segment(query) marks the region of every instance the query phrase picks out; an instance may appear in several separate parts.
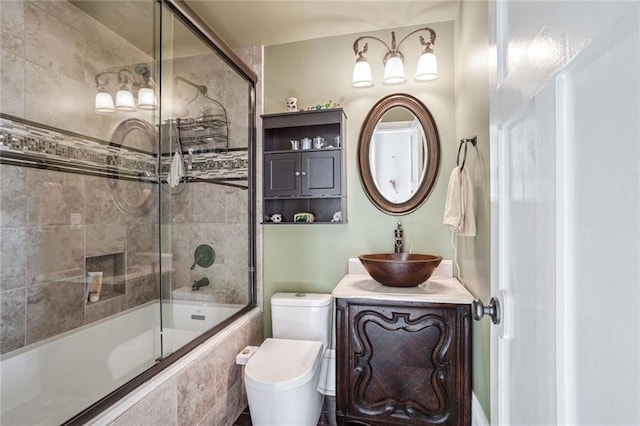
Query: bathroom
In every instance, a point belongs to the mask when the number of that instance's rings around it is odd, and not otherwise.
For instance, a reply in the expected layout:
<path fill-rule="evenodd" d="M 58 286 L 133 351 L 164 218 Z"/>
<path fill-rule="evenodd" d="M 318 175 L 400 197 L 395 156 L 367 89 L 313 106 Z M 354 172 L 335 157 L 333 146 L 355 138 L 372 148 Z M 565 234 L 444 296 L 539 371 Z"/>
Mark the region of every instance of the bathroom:
<path fill-rule="evenodd" d="M 489 26 L 493 3 L 464 1 L 450 9 L 413 4 L 418 10 L 397 8 L 405 14 L 394 25 L 365 27 L 336 35 L 274 41 L 265 45 L 231 44 L 236 52 L 257 76 L 255 115 L 283 112 L 286 97 L 297 96 L 300 109 L 340 98 L 348 119 L 345 141 L 347 160 L 348 223 L 336 225 L 292 226 L 262 225 L 260 160 L 256 162 L 255 210 L 245 207 L 243 225 L 248 225 L 247 215 L 255 212 L 255 295 L 244 276 L 241 287 L 228 289 L 229 303 L 250 307 L 232 325 L 200 345 L 192 347 L 184 357 L 122 396 L 103 413 L 104 424 L 112 420 L 122 424 L 195 423 L 231 424 L 244 407 L 241 374 L 234 355 L 246 345 L 256 345 L 271 334 L 269 296 L 279 291 L 330 292 L 347 271 L 347 259 L 368 252 L 387 252 L 393 249 L 393 231 L 399 218 L 405 230 L 405 248 L 420 253 L 435 253 L 452 260 L 451 234 L 441 222 L 448 175 L 455 166 L 459 140 L 477 134 L 478 146 L 469 150 L 468 163 L 475 189 L 477 237 L 457 239 L 457 261 L 470 293 L 487 303 L 491 297 L 492 265 L 498 253 L 492 242 L 493 229 L 490 181 L 490 73 L 486 52 L 490 37 Z M 247 241 L 251 230 L 237 236 L 217 230 L 215 217 L 229 214 L 220 210 L 222 196 L 233 200 L 237 187 L 188 182 L 185 192 L 171 196 L 152 185 L 129 189 L 125 193 L 145 197 L 145 188 L 158 197 L 143 217 L 120 212 L 112 202 L 112 191 L 106 179 L 77 179 L 81 174 L 59 172 L 30 181 L 34 168 L 22 168 L 16 176 L 6 173 L 7 163 L 2 163 L 2 335 L 16 326 L 8 318 L 21 319 L 15 313 L 40 300 L 40 295 L 27 299 L 29 284 L 19 287 L 8 283 L 7 274 L 16 274 L 15 269 L 24 270 L 30 280 L 41 274 L 82 267 L 86 254 L 143 253 L 142 257 L 125 261 L 152 268 L 170 261 L 180 277 L 164 277 L 172 283 L 167 292 L 186 286 L 222 265 L 228 255 L 221 241 Z M 155 54 L 134 49 L 130 53 L 106 26 L 104 36 L 93 34 L 84 44 L 82 33 L 92 34 L 84 20 L 90 18 L 67 2 L 2 2 L 2 113 L 107 141 L 122 118 L 96 116 L 93 110 L 96 73 L 115 70 L 123 64 L 152 63 Z M 437 125 L 441 146 L 440 172 L 432 193 L 418 211 L 399 217 L 382 213 L 369 202 L 362 188 L 356 164 L 359 129 L 372 105 L 386 95 L 399 92 L 415 94 L 429 109 Z M 403 49 L 409 81 L 400 87 L 379 85 L 362 91 L 351 87 L 354 39 L 365 34 L 388 41 L 393 30 L 399 38 L 425 25 L 434 29 L 438 35 L 434 50 L 438 58 L 439 78 L 429 83 L 415 83 L 409 73 L 420 53 L 416 39 L 407 40 Z M 472 374 L 474 405 L 489 419 L 491 411 L 490 321 L 473 322 L 473 357 Z M 63 333 L 81 324 L 82 318 L 66 319 L 58 314 L 73 309 L 60 301 L 39 306 L 47 324 Z M 63 226 L 77 232 L 71 215 L 83 204 L 83 242 L 74 247 L 73 236 L 55 236 L 53 226 Z M 212 268 L 192 267 L 196 246 L 209 243 L 217 255 Z M 51 108 L 34 97 L 41 93 L 63 101 L 67 92 L 82 93 L 83 101 Z M 63 200 L 54 209 L 42 194 L 35 210 L 29 210 L 34 187 L 50 188 L 45 193 Z M 375 73 L 381 74 L 383 49 L 371 42 L 368 56 Z M 156 277 L 152 286 L 140 288 L 139 303 L 158 298 L 160 279 Z M 72 69 L 69 51 L 78 59 L 91 53 L 98 56 L 89 68 Z M 224 33 L 225 26 L 207 13 L 202 3 L 191 6 L 217 31 Z M 233 107 L 199 74 L 182 76 L 198 84 L 209 84 L 213 99 L 223 99 L 229 113 Z M 190 225 L 214 233 L 202 241 L 183 238 L 191 234 Z M 244 29 L 257 26 L 263 13 L 244 14 Z M 11 213 L 12 224 L 5 225 L 6 208 L 23 209 L 22 216 Z M 57 298 L 69 289 L 52 286 L 46 297 Z M 47 242 L 29 249 L 19 242 L 30 238 Z M 254 136 L 259 159 L 261 154 L 260 119 Z M 117 216 L 90 219 L 92 205 L 98 205 L 100 214 Z M 174 76 L 163 75 L 163 100 Z M 39 235 L 29 236 L 30 221 L 41 227 Z M 238 247 L 247 263 L 252 247 Z M 41 43 L 36 37 L 56 38 L 60 43 Z M 637 303 L 636 290 L 620 289 Z M 629 245 L 632 265 L 638 241 Z M 159 252 L 172 254 L 172 258 L 151 255 Z M 48 330 L 37 330 L 45 339 L 50 337 Z M 22 297 L 22 306 L 8 297 Z M 377 22 L 373 10 L 367 20 Z M 114 306 L 102 316 L 118 312 Z M 33 265 L 43 261 L 43 271 Z M 82 298 L 82 288 L 72 290 Z M 352 9 L 353 16 L 365 13 Z M 69 254 L 60 247 L 72 247 Z M 33 79 L 34 73 L 47 77 Z"/>

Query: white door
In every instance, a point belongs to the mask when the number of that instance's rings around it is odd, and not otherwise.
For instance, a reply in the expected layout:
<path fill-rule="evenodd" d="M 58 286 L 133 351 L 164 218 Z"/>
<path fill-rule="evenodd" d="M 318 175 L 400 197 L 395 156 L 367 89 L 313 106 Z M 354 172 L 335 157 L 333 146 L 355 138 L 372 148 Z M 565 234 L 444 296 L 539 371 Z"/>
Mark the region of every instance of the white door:
<path fill-rule="evenodd" d="M 502 304 L 503 323 L 492 327 L 492 425 L 640 425 L 640 57 L 639 2 L 515 1 L 505 0 L 489 3 L 496 65 L 491 97 L 492 204 L 492 293 Z"/>

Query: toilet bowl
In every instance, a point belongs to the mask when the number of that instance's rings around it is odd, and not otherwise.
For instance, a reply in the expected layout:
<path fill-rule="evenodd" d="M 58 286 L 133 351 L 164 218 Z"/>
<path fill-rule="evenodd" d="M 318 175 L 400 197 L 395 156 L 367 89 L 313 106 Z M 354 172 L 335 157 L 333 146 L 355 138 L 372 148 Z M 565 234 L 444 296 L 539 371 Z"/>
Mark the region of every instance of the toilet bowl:
<path fill-rule="evenodd" d="M 326 379 L 320 380 L 322 374 L 329 371 L 323 358 L 329 344 L 332 307 L 332 296 L 327 294 L 277 293 L 271 297 L 273 338 L 266 339 L 247 361 L 244 370 L 244 381 L 253 426 L 316 426 L 321 413 L 324 397 L 318 389 L 326 390 Z"/>
<path fill-rule="evenodd" d="M 255 354 L 248 362 L 245 368 L 245 385 L 253 426 L 293 426 L 316 425 L 323 405 L 323 396 L 317 389 L 321 368 L 323 352 L 322 342 L 284 339 L 266 339 Z"/>

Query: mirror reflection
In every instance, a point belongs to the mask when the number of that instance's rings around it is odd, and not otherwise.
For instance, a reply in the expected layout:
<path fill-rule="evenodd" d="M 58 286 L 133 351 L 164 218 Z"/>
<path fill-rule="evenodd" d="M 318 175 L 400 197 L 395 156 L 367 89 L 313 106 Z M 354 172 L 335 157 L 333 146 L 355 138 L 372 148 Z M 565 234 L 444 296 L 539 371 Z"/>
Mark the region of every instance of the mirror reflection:
<path fill-rule="evenodd" d="M 393 203 L 403 203 L 410 199 L 417 191 L 424 177 L 425 167 L 425 154 L 427 150 L 425 134 L 416 116 L 408 109 L 404 107 L 395 107 L 388 110 L 377 123 L 372 136 L 369 160 L 373 179 L 378 190 L 384 198 Z"/>
<path fill-rule="evenodd" d="M 439 169 L 440 159 L 440 149 L 439 138 L 435 122 L 426 106 L 416 97 L 406 94 L 391 94 L 378 101 L 371 109 L 363 122 L 358 143 L 358 167 L 363 189 L 368 198 L 376 207 L 387 214 L 400 215 L 411 213 L 423 204 L 433 189 Z"/>

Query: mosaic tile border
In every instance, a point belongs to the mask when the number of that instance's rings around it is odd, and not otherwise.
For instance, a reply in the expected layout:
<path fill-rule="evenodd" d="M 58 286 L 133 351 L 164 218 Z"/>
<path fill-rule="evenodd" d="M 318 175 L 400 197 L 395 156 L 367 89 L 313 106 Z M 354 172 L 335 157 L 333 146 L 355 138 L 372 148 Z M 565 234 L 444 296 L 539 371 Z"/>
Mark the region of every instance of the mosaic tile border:
<path fill-rule="evenodd" d="M 0 114 L 0 163 L 20 166 L 51 169 L 63 172 L 79 173 L 131 180 L 156 181 L 155 173 L 157 155 L 130 148 L 115 146 L 108 142 L 57 129 L 4 114 Z M 200 179 L 231 180 L 248 179 L 248 150 L 236 150 L 225 152 L 205 152 L 193 154 L 191 168 L 185 167 L 187 180 L 192 181 Z M 160 176 L 165 182 L 173 157 L 161 155 Z M 188 154 L 184 153 L 183 158 L 185 162 Z"/>
<path fill-rule="evenodd" d="M 247 179 L 249 162 L 247 151 L 230 151 L 225 153 L 207 153 L 193 154 L 193 158 L 190 171 L 185 164 L 185 174 L 187 178 L 216 179 Z M 173 158 L 162 156 L 161 175 L 164 179 L 168 174 L 171 164 Z M 183 161 L 186 161 L 188 154 L 183 155 Z"/>

